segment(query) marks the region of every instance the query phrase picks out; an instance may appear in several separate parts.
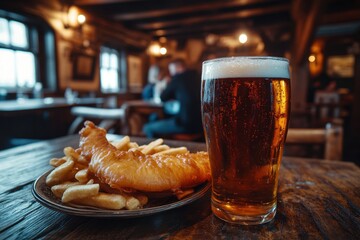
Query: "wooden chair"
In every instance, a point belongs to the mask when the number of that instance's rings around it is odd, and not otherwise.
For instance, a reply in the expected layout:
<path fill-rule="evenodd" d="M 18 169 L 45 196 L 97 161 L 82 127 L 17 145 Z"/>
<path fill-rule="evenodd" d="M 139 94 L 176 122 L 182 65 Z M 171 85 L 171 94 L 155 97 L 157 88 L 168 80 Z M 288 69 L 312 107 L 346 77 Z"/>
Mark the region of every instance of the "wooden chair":
<path fill-rule="evenodd" d="M 85 120 L 97 120 L 101 122 L 97 125 L 107 130 L 112 128 L 117 125 L 123 126 L 124 122 L 124 109 L 120 108 L 111 109 L 107 108 L 84 107 L 72 107 L 71 111 L 72 115 L 76 116 L 76 119 L 72 123 L 68 131 L 68 134 L 75 134 L 81 126 Z M 120 133 L 120 126 L 118 131 Z"/>
<path fill-rule="evenodd" d="M 340 98 L 339 94 L 336 92 L 324 92 L 320 91 L 315 93 L 315 101 L 314 103 L 309 105 L 310 117 L 310 125 L 313 127 L 320 127 L 324 126 L 327 122 L 331 122 L 334 119 L 340 118 L 341 109 Z"/>
<path fill-rule="evenodd" d="M 327 123 L 325 129 L 315 129 L 289 128 L 286 141 L 286 145 L 291 144 L 320 144 L 324 145 L 324 159 L 331 160 L 342 160 L 343 142 L 343 135 L 342 122 L 340 119 L 331 123 Z"/>

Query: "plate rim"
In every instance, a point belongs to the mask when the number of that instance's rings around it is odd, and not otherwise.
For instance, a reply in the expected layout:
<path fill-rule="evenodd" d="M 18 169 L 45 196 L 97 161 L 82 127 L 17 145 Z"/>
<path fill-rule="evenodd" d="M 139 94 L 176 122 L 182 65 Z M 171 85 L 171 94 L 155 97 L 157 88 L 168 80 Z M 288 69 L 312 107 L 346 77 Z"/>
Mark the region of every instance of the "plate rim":
<path fill-rule="evenodd" d="M 153 207 L 151 207 L 133 210 L 119 210 L 97 209 L 92 209 L 78 208 L 62 204 L 57 203 L 47 196 L 48 195 L 41 190 L 41 184 L 45 184 L 45 177 L 54 169 L 50 169 L 42 174 L 34 181 L 31 193 L 37 202 L 46 207 L 55 211 L 71 215 L 88 217 L 103 218 L 134 218 L 147 216 L 167 211 L 181 207 L 189 204 L 205 196 L 211 187 L 211 183 L 210 179 L 205 182 L 198 185 L 197 187 L 201 186 L 199 190 L 194 193 L 190 196 L 180 200 L 170 203 Z M 45 187 L 49 188 L 48 186 Z"/>

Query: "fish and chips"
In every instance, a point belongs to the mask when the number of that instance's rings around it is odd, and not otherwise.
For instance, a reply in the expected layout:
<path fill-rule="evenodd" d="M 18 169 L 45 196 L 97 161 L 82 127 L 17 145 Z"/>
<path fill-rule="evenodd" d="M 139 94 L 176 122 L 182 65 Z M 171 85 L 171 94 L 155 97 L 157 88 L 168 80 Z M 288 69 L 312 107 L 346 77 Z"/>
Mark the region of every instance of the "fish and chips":
<path fill-rule="evenodd" d="M 194 188 L 210 179 L 210 169 L 208 156 L 207 152 L 190 153 L 186 147 L 172 148 L 164 144 L 163 139 L 158 139 L 146 145 L 140 145 L 131 141 L 130 137 L 126 136 L 115 142 L 109 142 L 106 138 L 106 131 L 96 126 L 91 122 L 87 121 L 84 128 L 80 132 L 80 146 L 77 150 L 70 147 L 64 148 L 64 157 L 51 159 L 50 163 L 54 168 L 46 178 L 46 183 L 51 189 L 52 193 L 64 203 L 75 206 L 80 205 L 113 210 L 126 209 L 130 210 L 142 208 L 148 203 L 148 198 L 173 195 L 181 199 L 194 192 Z"/>

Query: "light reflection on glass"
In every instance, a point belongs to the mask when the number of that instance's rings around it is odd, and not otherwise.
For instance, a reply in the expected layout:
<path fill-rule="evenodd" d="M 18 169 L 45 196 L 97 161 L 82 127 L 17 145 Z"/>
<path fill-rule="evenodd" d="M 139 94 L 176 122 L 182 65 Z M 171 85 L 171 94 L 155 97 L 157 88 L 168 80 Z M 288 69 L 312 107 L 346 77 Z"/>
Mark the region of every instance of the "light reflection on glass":
<path fill-rule="evenodd" d="M 36 81 L 35 78 L 35 59 L 33 53 L 29 52 L 20 51 L 16 51 L 15 55 L 16 57 L 16 69 L 18 85 L 19 86 L 34 87 Z"/>
<path fill-rule="evenodd" d="M 102 67 L 108 68 L 109 66 L 109 60 L 110 62 L 109 57 L 110 57 L 108 53 L 102 53 L 101 56 L 101 61 Z"/>
<path fill-rule="evenodd" d="M 110 68 L 112 68 L 117 69 L 118 67 L 118 60 L 117 55 L 113 53 L 113 54 L 110 55 Z"/>
<path fill-rule="evenodd" d="M 101 53 L 100 57 L 101 61 L 100 71 L 101 89 L 106 90 L 118 90 L 119 88 L 119 75 L 118 71 L 119 65 L 119 60 L 118 56 L 117 51 L 114 50 L 109 48 L 103 47 L 101 49 Z"/>
<path fill-rule="evenodd" d="M 0 18 L 0 43 L 4 43 L 3 44 L 9 45 L 10 41 L 9 33 L 8 22 L 6 19 L 2 18 Z"/>
<path fill-rule="evenodd" d="M 0 86 L 5 87 L 14 87 L 16 86 L 15 75 L 15 55 L 13 50 L 5 49 L 0 49 Z"/>
<path fill-rule="evenodd" d="M 26 48 L 28 47 L 27 30 L 26 26 L 22 23 L 15 21 L 10 21 L 10 26 L 11 40 L 11 44 L 14 46 Z"/>

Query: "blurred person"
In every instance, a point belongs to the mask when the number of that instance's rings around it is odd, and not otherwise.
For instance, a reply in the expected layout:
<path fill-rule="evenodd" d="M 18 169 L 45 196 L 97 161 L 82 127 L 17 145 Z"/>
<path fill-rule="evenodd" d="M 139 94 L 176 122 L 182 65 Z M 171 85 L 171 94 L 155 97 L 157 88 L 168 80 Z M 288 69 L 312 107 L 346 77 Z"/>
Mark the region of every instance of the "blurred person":
<path fill-rule="evenodd" d="M 161 92 L 165 89 L 167 84 L 169 81 L 169 77 L 167 73 L 164 69 L 157 65 L 153 65 L 149 68 L 148 79 L 148 83 L 144 88 L 142 92 L 142 98 L 145 100 L 153 100 L 156 102 L 161 102 L 160 97 Z"/>
<path fill-rule="evenodd" d="M 167 85 L 171 79 L 167 70 L 163 68 L 160 68 L 159 74 L 158 76 L 158 80 L 155 84 L 154 88 L 153 89 L 153 100 L 158 103 L 161 102 L 160 94 L 161 96 L 161 94 L 165 89 Z"/>
<path fill-rule="evenodd" d="M 315 96 L 316 92 L 321 91 L 323 91 L 331 80 L 330 79 L 326 72 L 323 72 L 316 77 L 312 79 L 309 85 L 307 97 L 307 101 L 310 102 L 314 102 L 315 100 Z"/>
<path fill-rule="evenodd" d="M 160 96 L 161 101 L 165 102 L 164 105 L 165 113 L 170 104 L 172 109 L 170 112 L 174 109 L 178 109 L 171 117 L 145 124 L 143 130 L 147 137 L 150 138 L 179 133 L 198 133 L 203 131 L 201 120 L 201 105 L 200 101 L 201 81 L 200 77 L 195 71 L 187 69 L 185 62 L 181 59 L 175 59 L 169 63 L 168 69 L 172 78 Z M 177 101 L 177 104 L 174 104 L 173 100 Z"/>
<path fill-rule="evenodd" d="M 144 88 L 142 92 L 142 98 L 145 100 L 149 100 L 153 99 L 154 95 L 154 88 L 157 81 L 159 80 L 160 68 L 158 65 L 151 65 L 148 72 L 148 82 L 146 86 Z"/>

